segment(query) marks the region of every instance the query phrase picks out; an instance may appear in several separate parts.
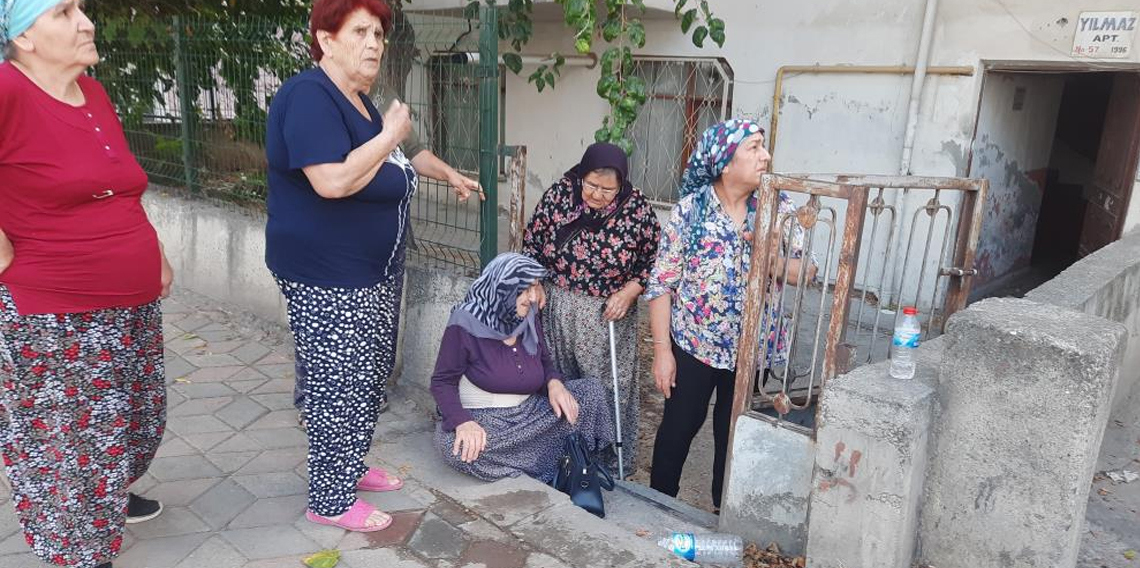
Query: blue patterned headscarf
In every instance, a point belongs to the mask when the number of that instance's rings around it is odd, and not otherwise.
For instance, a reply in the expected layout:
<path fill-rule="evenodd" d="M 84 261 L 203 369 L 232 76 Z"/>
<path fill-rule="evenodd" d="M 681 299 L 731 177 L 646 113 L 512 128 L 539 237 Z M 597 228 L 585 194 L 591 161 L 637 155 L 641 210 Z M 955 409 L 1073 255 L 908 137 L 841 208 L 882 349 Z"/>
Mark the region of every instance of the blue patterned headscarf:
<path fill-rule="evenodd" d="M 60 0 L 0 0 L 0 61 L 4 61 L 3 50 L 11 40 L 26 32 L 41 15 L 59 4 Z"/>
<path fill-rule="evenodd" d="M 763 134 L 765 130 L 755 122 L 745 119 L 733 119 L 709 127 L 702 135 L 688 162 L 681 181 L 680 194 L 682 198 L 695 193 L 694 201 L 695 209 L 698 213 L 698 222 L 691 229 L 690 251 L 705 233 L 704 220 L 707 216 L 710 188 L 731 161 L 740 143 L 748 137 L 758 133 Z"/>
<path fill-rule="evenodd" d="M 536 324 L 537 310 L 532 308 L 524 319 L 517 316 L 516 305 L 519 294 L 538 280 L 546 276 L 547 271 L 536 261 L 525 255 L 508 252 L 495 257 L 484 269 L 481 275 L 472 285 L 464 301 L 456 305 L 451 314 L 448 325 L 458 325 L 476 337 L 500 340 L 521 336 L 521 341 L 527 352 L 533 355 L 538 353 L 539 339 Z"/>

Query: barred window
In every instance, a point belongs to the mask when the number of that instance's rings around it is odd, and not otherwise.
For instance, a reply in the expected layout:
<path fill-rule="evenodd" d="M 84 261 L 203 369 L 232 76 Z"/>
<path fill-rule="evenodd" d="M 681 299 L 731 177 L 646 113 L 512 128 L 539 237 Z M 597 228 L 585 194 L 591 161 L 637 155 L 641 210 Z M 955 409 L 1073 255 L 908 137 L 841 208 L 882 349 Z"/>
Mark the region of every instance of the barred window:
<path fill-rule="evenodd" d="M 480 122 L 471 118 L 480 116 L 480 80 L 477 75 L 478 68 L 475 64 L 455 63 L 444 57 L 434 57 L 429 64 L 431 73 L 432 149 L 437 156 L 460 171 L 478 172 L 480 168 Z M 505 119 L 506 80 L 504 68 L 500 65 L 499 104 L 499 144 L 503 144 L 503 126 Z M 500 171 L 505 167 L 500 163 Z"/>
<path fill-rule="evenodd" d="M 726 61 L 718 59 L 690 59 L 643 57 L 634 60 L 634 74 L 644 80 L 647 86 L 648 98 L 631 130 L 635 149 L 631 161 L 631 181 L 652 201 L 670 203 L 677 201 L 680 176 L 700 134 L 711 125 L 729 118 L 732 106 L 733 71 Z"/>

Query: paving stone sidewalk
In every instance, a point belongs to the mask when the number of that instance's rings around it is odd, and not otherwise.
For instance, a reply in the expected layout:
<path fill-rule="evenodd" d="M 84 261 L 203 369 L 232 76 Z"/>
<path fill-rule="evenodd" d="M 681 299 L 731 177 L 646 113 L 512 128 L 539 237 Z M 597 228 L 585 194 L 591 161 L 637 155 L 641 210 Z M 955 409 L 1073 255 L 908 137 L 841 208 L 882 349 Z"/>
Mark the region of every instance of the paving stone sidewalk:
<path fill-rule="evenodd" d="M 360 493 L 363 498 L 395 516 L 392 528 L 369 534 L 351 533 L 306 522 L 306 439 L 292 406 L 293 358 L 285 335 L 213 309 L 204 298 L 182 293 L 164 303 L 168 398 L 168 432 L 149 472 L 132 490 L 164 502 L 166 509 L 156 520 L 128 526 L 123 553 L 113 564 L 117 568 L 302 568 L 302 558 L 325 548 L 343 551 L 339 568 L 565 568 L 569 566 L 682 566 L 648 541 L 574 507 L 565 496 L 526 478 L 488 484 L 458 474 L 443 465 L 431 448 L 432 423 L 429 414 L 396 389 L 389 412 L 381 416 L 369 463 L 397 470 L 407 479 L 405 489 L 391 493 Z M 0 568 L 47 568 L 27 548 L 12 509 L 6 483 L 0 485 Z"/>

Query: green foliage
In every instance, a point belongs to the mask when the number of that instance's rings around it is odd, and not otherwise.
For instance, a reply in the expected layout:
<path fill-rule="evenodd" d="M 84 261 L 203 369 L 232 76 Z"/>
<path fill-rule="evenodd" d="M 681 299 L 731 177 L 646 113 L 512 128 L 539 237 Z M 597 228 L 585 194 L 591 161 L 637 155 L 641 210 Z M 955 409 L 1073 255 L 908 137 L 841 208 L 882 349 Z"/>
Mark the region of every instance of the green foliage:
<path fill-rule="evenodd" d="M 600 3 L 590 0 L 556 0 L 563 8 L 563 21 L 574 37 L 574 50 L 580 54 L 590 54 L 598 37 L 609 45 L 601 57 L 602 70 L 596 89 L 598 95 L 609 103 L 610 111 L 595 134 L 596 141 L 613 143 L 632 153 L 629 131 L 648 95 L 644 81 L 632 75 L 633 67 L 632 48 L 643 48 L 647 41 L 646 27 L 635 15 L 645 13 L 644 0 L 604 0 Z M 513 73 L 520 74 L 524 65 L 519 54 L 533 36 L 533 0 L 499 0 L 481 0 L 490 7 L 499 4 L 499 37 L 508 42 L 514 51 L 503 55 L 504 65 Z M 707 0 L 693 1 L 696 7 L 689 7 L 690 0 L 674 0 L 675 15 L 679 21 L 681 31 L 699 48 L 709 39 L 722 48 L 726 38 L 724 21 L 714 15 Z M 555 53 L 526 77 L 540 92 L 554 85 L 566 60 L 561 54 Z M 469 0 L 464 13 L 470 21 L 478 17 L 480 0 Z"/>

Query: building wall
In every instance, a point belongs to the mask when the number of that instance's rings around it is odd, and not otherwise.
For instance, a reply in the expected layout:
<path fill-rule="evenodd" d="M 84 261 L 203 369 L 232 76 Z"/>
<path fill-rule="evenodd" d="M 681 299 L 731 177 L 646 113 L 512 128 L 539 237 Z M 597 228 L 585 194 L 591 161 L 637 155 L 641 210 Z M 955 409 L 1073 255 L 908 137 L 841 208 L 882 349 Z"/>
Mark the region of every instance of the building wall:
<path fill-rule="evenodd" d="M 979 274 L 974 286 L 980 287 L 995 279 L 1029 266 L 1044 188 L 1041 184 L 1045 179 L 1030 174 L 1049 167 L 1064 81 L 1061 75 L 1042 75 L 995 73 L 988 78 L 983 92 L 976 138 L 973 147 L 973 164 L 971 176 L 988 178 L 991 183 L 977 260 Z M 1015 109 L 1015 99 L 1020 91 L 1022 99 L 1020 108 Z"/>
<path fill-rule="evenodd" d="M 815 2 L 770 3 L 753 0 L 714 3 L 715 10 L 728 24 L 728 42 L 723 50 L 710 43 L 700 50 L 681 34 L 671 13 L 654 11 L 647 22 L 649 42 L 640 54 L 658 56 L 724 57 L 734 70 L 733 115 L 758 119 L 767 126 L 772 116 L 774 80 L 779 67 L 786 65 L 914 65 L 925 3 L 915 0 L 822 0 Z M 774 163 L 776 171 L 898 174 L 911 84 L 910 76 L 834 74 L 786 76 Z M 930 60 L 932 66 L 978 66 L 984 61 L 1072 63 L 1069 53 L 1080 11 L 1137 9 L 1129 0 L 1008 0 L 957 0 L 940 2 Z M 532 207 L 543 190 L 576 161 L 600 124 L 607 108 L 593 91 L 600 69 L 567 68 L 555 90 L 539 93 L 525 81 L 526 67 L 521 77 L 507 78 L 506 143 L 529 146 L 527 202 Z M 911 172 L 922 175 L 967 176 L 982 78 L 980 69 L 973 77 L 930 76 L 923 94 Z M 539 23 L 526 53 L 573 52 L 566 30 L 547 10 Z M 415 9 L 453 8 L 462 3 L 457 0 L 427 0 Z M 1128 226 L 1140 224 L 1140 205 L 1134 202 Z M 1135 49 L 1128 63 L 1140 63 L 1140 49 Z M 594 46 L 600 54 L 605 45 Z"/>

